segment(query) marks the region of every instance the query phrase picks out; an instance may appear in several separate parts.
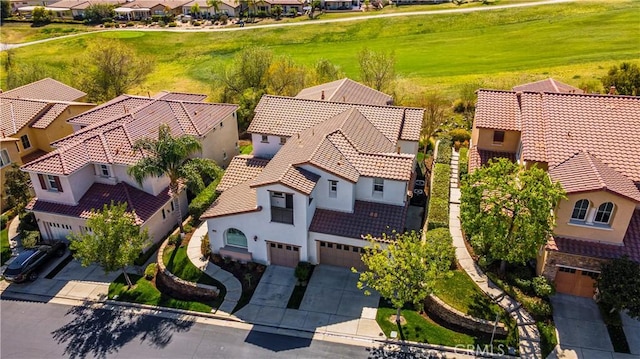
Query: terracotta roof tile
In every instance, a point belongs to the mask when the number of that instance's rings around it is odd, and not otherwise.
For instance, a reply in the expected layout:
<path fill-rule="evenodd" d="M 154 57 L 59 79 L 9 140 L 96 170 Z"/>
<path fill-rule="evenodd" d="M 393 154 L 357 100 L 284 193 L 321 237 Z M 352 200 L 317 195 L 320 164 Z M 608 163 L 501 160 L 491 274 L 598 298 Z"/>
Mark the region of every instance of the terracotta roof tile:
<path fill-rule="evenodd" d="M 325 121 L 355 106 L 361 114 L 371 122 L 388 140 L 395 144 L 399 140 L 418 141 L 424 112 L 423 109 L 388 106 L 380 106 L 357 104 L 351 104 L 277 96 L 265 95 L 261 99 L 255 110 L 255 115 L 247 132 L 289 137 Z"/>
<path fill-rule="evenodd" d="M 44 129 L 48 127 L 60 114 L 69 107 L 69 104 L 63 103 L 54 103 L 47 111 L 38 118 L 35 122 L 31 124 L 31 127 L 40 129 Z"/>
<path fill-rule="evenodd" d="M 31 211 L 52 213 L 85 219 L 90 217 L 92 210 L 99 210 L 103 208 L 104 204 L 117 203 L 128 203 L 127 211 L 135 211 L 136 215 L 136 222 L 141 225 L 170 200 L 169 190 L 168 187 L 157 196 L 155 196 L 122 182 L 115 185 L 110 185 L 98 183 L 94 183 L 80 200 L 78 205 L 74 206 L 44 201 L 36 198 L 29 203 L 27 207 Z"/>
<path fill-rule="evenodd" d="M 38 117 L 41 113 L 45 112 L 47 108 L 51 106 L 48 102 L 44 101 L 0 98 L 0 129 L 2 132 L 3 136 L 9 136 L 18 132 Z"/>
<path fill-rule="evenodd" d="M 108 109 L 101 113 L 107 117 L 101 121 L 97 120 L 93 125 L 84 128 L 71 135 L 52 143 L 57 149 L 49 154 L 22 166 L 27 171 L 32 171 L 56 174 L 68 174 L 91 162 L 114 163 L 129 165 L 135 163 L 142 155 L 133 151 L 133 144 L 139 139 L 149 136 L 155 137 L 159 125 L 164 123 L 170 126 L 173 135 L 178 136 L 186 134 L 197 136 L 206 134 L 237 109 L 237 105 L 161 100 L 153 100 L 145 106 L 139 107 L 134 111 L 113 117 L 114 112 Z M 123 104 L 115 104 L 117 108 Z"/>
<path fill-rule="evenodd" d="M 580 89 L 561 82 L 555 80 L 551 78 L 547 79 L 521 85 L 513 87 L 512 91 L 542 92 L 570 93 L 582 94 L 584 91 Z"/>
<path fill-rule="evenodd" d="M 640 263 L 640 209 L 636 209 L 632 217 L 623 241 L 623 245 L 608 244 L 600 242 L 560 237 L 552 237 L 545 247 L 550 250 L 577 255 L 608 259 L 619 258 L 626 255 L 631 259 Z"/>
<path fill-rule="evenodd" d="M 476 93 L 478 97 L 474 121 L 474 127 L 516 131 L 521 131 L 520 123 L 519 108 L 517 98 L 514 92 L 508 91 L 489 90 L 481 89 Z"/>
<path fill-rule="evenodd" d="M 315 100 L 322 100 L 334 102 L 338 102 L 356 104 L 380 105 L 384 106 L 393 104 L 393 99 L 391 96 L 354 81 L 348 78 L 339 80 L 307 88 L 300 91 L 296 96 L 296 98 Z"/>
<path fill-rule="evenodd" d="M 81 126 L 88 126 L 114 118 L 121 117 L 128 113 L 129 113 L 142 106 L 147 105 L 153 101 L 153 99 L 145 97 L 126 95 L 126 94 L 117 97 L 92 109 L 67 120 L 68 123 Z"/>
<path fill-rule="evenodd" d="M 255 178 L 259 174 L 260 174 L 269 161 L 270 160 L 258 158 L 248 155 L 240 155 L 234 157 L 226 169 L 222 178 L 216 189 L 222 192 L 239 184 Z"/>
<path fill-rule="evenodd" d="M 45 100 L 56 101 L 76 101 L 86 96 L 86 93 L 64 84 L 56 80 L 50 78 L 46 78 L 17 88 L 0 93 L 0 98 L 13 98 Z"/>
<path fill-rule="evenodd" d="M 216 199 L 209 209 L 206 210 L 201 217 L 201 219 L 211 218 L 262 210 L 257 206 L 256 189 L 249 187 L 250 179 L 227 189 Z"/>
<path fill-rule="evenodd" d="M 363 236 L 370 234 L 375 237 L 381 236 L 383 232 L 390 235 L 392 231 L 403 232 L 405 228 L 405 224 L 407 207 L 363 201 L 355 201 L 354 209 L 354 213 L 348 213 L 323 209 L 316 209 L 309 231 L 314 232 L 359 239 Z"/>
<path fill-rule="evenodd" d="M 200 102 L 204 101 L 207 97 L 207 95 L 203 94 L 186 93 L 176 92 L 171 92 L 165 91 L 156 96 L 157 98 L 165 100 L 180 101 L 195 102 Z M 206 1 L 203 2 L 206 4 Z"/>

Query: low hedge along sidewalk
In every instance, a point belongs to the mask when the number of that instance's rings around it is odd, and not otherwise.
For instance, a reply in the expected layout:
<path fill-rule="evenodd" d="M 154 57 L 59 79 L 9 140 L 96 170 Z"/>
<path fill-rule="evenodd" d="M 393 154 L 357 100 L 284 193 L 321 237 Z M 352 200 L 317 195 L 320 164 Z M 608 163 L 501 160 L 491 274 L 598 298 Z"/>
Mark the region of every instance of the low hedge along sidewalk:
<path fill-rule="evenodd" d="M 436 163 L 434 167 L 433 175 L 433 180 L 429 202 L 428 215 L 428 229 L 441 228 L 448 228 L 449 222 L 449 217 L 450 173 L 451 170 L 449 165 L 440 163 Z"/>

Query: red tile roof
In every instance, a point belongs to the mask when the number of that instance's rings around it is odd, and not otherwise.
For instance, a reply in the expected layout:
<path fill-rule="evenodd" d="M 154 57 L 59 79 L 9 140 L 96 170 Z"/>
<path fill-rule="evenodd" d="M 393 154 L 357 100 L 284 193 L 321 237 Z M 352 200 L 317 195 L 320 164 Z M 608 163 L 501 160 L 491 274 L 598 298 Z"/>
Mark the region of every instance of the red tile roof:
<path fill-rule="evenodd" d="M 512 90 L 522 92 L 526 91 L 531 92 L 545 92 L 568 93 L 572 93 L 581 94 L 585 92 L 580 89 L 561 82 L 557 81 L 552 78 L 546 79 L 521 85 L 513 87 Z"/>
<path fill-rule="evenodd" d="M 146 97 L 128 95 L 124 94 L 115 98 L 92 109 L 67 120 L 68 123 L 84 127 L 115 118 L 121 117 L 141 107 L 152 103 L 154 99 Z"/>
<path fill-rule="evenodd" d="M 155 196 L 122 182 L 115 185 L 110 185 L 98 183 L 94 183 L 79 201 L 78 205 L 74 206 L 44 201 L 37 198 L 33 199 L 27 206 L 27 209 L 37 212 L 44 212 L 80 218 L 89 218 L 93 210 L 101 210 L 105 204 L 116 203 L 128 203 L 127 211 L 135 211 L 137 224 L 141 224 L 147 221 L 152 215 L 163 207 L 171 198 L 168 187 L 157 196 Z"/>
<path fill-rule="evenodd" d="M 384 106 L 393 104 L 393 99 L 391 96 L 354 81 L 348 78 L 343 79 L 303 89 L 296 96 L 296 98 L 315 100 L 322 100 L 334 102 L 338 102 L 356 104 L 380 105 Z"/>
<path fill-rule="evenodd" d="M 180 92 L 174 92 L 164 91 L 159 94 L 155 97 L 157 98 L 165 100 L 181 101 L 192 102 L 200 102 L 204 101 L 208 96 L 204 94 L 184 93 Z"/>
<path fill-rule="evenodd" d="M 360 239 L 365 235 L 370 234 L 375 237 L 379 237 L 384 233 L 391 235 L 392 231 L 404 232 L 407 207 L 363 201 L 355 201 L 354 209 L 354 213 L 348 213 L 323 209 L 316 209 L 309 231 L 339 236 L 343 237 Z"/>
<path fill-rule="evenodd" d="M 86 93 L 64 84 L 56 80 L 50 78 L 47 78 L 10 90 L 0 93 L 0 98 L 29 99 L 59 101 L 76 101 L 87 95 Z"/>
<path fill-rule="evenodd" d="M 225 190 L 207 210 L 202 214 L 201 219 L 212 218 L 261 210 L 261 208 L 257 206 L 257 197 L 256 190 L 248 185 L 252 180 L 248 180 Z"/>
<path fill-rule="evenodd" d="M 508 91 L 490 90 L 480 89 L 477 93 L 477 103 L 474 121 L 474 127 L 516 131 L 521 131 L 519 108 L 517 98 L 514 92 Z"/>
<path fill-rule="evenodd" d="M 259 175 L 267 164 L 270 161 L 266 159 L 256 158 L 250 155 L 240 155 L 234 157 L 226 169 L 222 178 L 217 187 L 217 190 L 222 192 L 239 184 L 253 179 Z"/>
<path fill-rule="evenodd" d="M 255 110 L 255 115 L 247 132 L 290 137 L 327 120 L 355 106 L 362 115 L 366 118 L 389 140 L 395 144 L 398 140 L 419 141 L 424 109 L 387 106 L 378 106 L 362 104 L 352 104 L 277 96 L 265 95 L 261 99 Z"/>
<path fill-rule="evenodd" d="M 632 217 L 623 241 L 623 245 L 608 244 L 601 242 L 560 237 L 551 238 L 546 247 L 549 250 L 578 255 L 607 259 L 619 258 L 626 255 L 631 259 L 640 263 L 640 209 L 636 209 Z"/>
<path fill-rule="evenodd" d="M 188 135 L 201 136 L 207 133 L 237 109 L 237 105 L 161 100 L 153 100 L 152 102 L 120 117 L 108 117 L 71 135 L 53 143 L 57 149 L 33 162 L 28 163 L 23 166 L 23 170 L 46 173 L 67 175 L 77 170 L 90 162 L 113 163 L 131 165 L 141 158 L 141 154 L 133 151 L 133 144 L 139 139 L 149 136 L 154 136 L 160 124 L 166 124 L 171 128 L 173 136 Z M 107 116 L 112 112 L 107 110 Z"/>
<path fill-rule="evenodd" d="M 70 106 L 77 105 L 93 106 L 93 104 L 87 103 L 48 100 L 26 99 L 20 99 L 4 97 L 0 99 L 0 129 L 3 136 L 9 136 L 18 132 L 26 126 L 41 129 L 46 128 Z"/>
<path fill-rule="evenodd" d="M 253 182 L 252 187 L 276 183 L 280 183 L 306 194 L 311 193 L 319 177 L 298 167 L 309 164 L 355 183 L 360 176 L 377 177 L 398 180 L 409 180 L 413 169 L 413 155 L 393 153 L 394 146 L 355 106 L 317 125 L 291 137 Z"/>
<path fill-rule="evenodd" d="M 568 193 L 574 193 L 601 190 L 606 190 L 621 195 L 637 202 L 640 202 L 640 192 L 633 181 L 612 169 L 590 153 L 583 151 L 579 151 L 565 161 L 549 169 L 548 173 L 554 181 L 559 181 L 564 189 Z"/>

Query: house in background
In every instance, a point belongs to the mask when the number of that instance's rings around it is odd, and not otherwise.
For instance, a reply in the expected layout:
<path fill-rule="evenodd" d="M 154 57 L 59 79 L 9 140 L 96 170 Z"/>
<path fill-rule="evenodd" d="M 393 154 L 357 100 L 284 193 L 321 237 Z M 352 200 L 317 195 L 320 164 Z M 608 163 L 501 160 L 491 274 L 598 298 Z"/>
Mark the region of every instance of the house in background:
<path fill-rule="evenodd" d="M 141 186 L 127 174 L 127 169 L 144 155 L 132 148 L 137 139 L 148 137 L 156 138 L 160 124 L 168 124 L 174 136 L 193 135 L 202 143 L 202 151 L 197 155 L 220 161 L 221 166 L 229 162 L 231 157 L 237 153 L 237 134 L 236 105 L 203 103 L 204 95 L 173 93 L 164 93 L 154 98 L 139 98 L 132 96 L 121 96 L 74 118 L 69 121 L 84 127 L 73 134 L 53 143 L 56 150 L 23 166 L 22 170 L 29 173 L 37 196 L 26 208 L 35 214 L 42 236 L 47 239 L 65 238 L 72 231 L 79 232 L 86 231 L 86 221 L 92 209 L 100 209 L 111 202 L 127 202 L 129 210 L 135 210 L 138 223 L 144 228 L 148 228 L 151 239 L 158 242 L 176 225 L 178 212 L 170 198 L 168 177 L 147 178 Z M 186 193 L 182 191 L 180 198 L 180 206 L 183 214 L 187 213 Z"/>
<path fill-rule="evenodd" d="M 6 171 L 10 169 L 10 163 L 22 164 L 30 161 L 53 150 L 50 143 L 72 133 L 73 129 L 66 120 L 89 109 L 93 108 L 96 104 L 81 102 L 87 97 L 85 93 L 50 78 L 46 78 L 5 92 L 0 93 L 0 155 L 2 159 L 0 172 L 2 191 L 0 207 L 5 208 L 4 180 Z"/>
<path fill-rule="evenodd" d="M 490 158 L 505 157 L 529 167 L 535 165 L 546 170 L 553 181 L 558 181 L 567 193 L 567 199 L 561 201 L 556 209 L 556 225 L 553 235 L 538 256 L 537 271 L 556 283 L 557 292 L 589 297 L 594 294 L 594 282 L 604 261 L 626 255 L 640 263 L 640 143 L 637 138 L 640 131 L 640 97 L 583 94 L 568 86 L 555 82 L 557 88 L 571 92 L 565 93 L 560 91 L 546 92 L 479 90 L 469 157 L 469 171 L 485 164 Z"/>
<path fill-rule="evenodd" d="M 153 15 L 158 16 L 171 15 L 176 16 L 183 13 L 183 6 L 191 0 L 135 0 L 125 3 L 114 10 L 118 15 L 123 16 L 130 20 L 139 20 L 151 18 Z"/>
<path fill-rule="evenodd" d="M 206 0 L 192 0 L 183 5 L 183 14 L 187 15 L 191 15 L 191 8 L 195 3 L 199 4 L 201 16 L 208 18 L 216 15 L 225 15 L 229 17 L 233 17 L 237 16 L 240 12 L 242 7 L 242 3 L 240 1 L 228 0 L 219 1 L 217 10 L 212 6 L 209 5 Z"/>
<path fill-rule="evenodd" d="M 252 156 L 235 156 L 217 188 L 222 194 L 202 216 L 207 222 L 212 249 L 216 253 L 239 260 L 290 266 L 295 266 L 299 261 L 362 268 L 360 255 L 367 243 L 362 237 L 368 234 L 380 236 L 393 230 L 403 231 L 414 177 L 415 158 L 424 109 L 336 102 L 264 95 L 256 108 L 255 116 L 248 130 L 252 136 L 254 150 Z"/>
<path fill-rule="evenodd" d="M 361 84 L 348 78 L 339 80 L 307 88 L 300 91 L 295 97 L 303 99 L 318 100 L 356 104 L 385 105 L 393 105 L 393 99 L 391 96 Z"/>
<path fill-rule="evenodd" d="M 116 7 L 121 4 L 126 3 L 126 0 L 61 0 L 53 3 L 48 7 L 55 9 L 60 9 L 62 18 L 63 17 L 84 19 L 86 9 L 93 5 L 102 4 L 107 4 L 112 5 Z M 67 10 L 61 10 L 63 9 L 69 9 Z"/>

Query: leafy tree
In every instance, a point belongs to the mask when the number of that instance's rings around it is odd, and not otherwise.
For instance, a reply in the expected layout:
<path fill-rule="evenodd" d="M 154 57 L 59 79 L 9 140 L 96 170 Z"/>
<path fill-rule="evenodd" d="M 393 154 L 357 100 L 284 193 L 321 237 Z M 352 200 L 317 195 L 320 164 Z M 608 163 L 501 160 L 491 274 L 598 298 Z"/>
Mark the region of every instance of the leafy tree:
<path fill-rule="evenodd" d="M 9 0 L 0 0 L 0 18 L 4 19 L 9 17 L 12 15 L 11 6 Z"/>
<path fill-rule="evenodd" d="M 22 62 L 18 63 L 13 61 L 13 50 L 7 50 L 7 61 L 4 66 L 6 71 L 6 83 L 8 89 L 12 89 L 49 77 L 55 78 L 57 74 L 53 74 L 46 70 L 40 62 Z"/>
<path fill-rule="evenodd" d="M 605 91 L 608 91 L 611 86 L 615 86 L 617 93 L 623 95 L 629 95 L 636 96 L 640 95 L 640 68 L 636 63 L 623 62 L 619 67 L 614 65 L 608 72 L 608 74 L 602 78 L 602 83 L 605 87 Z"/>
<path fill-rule="evenodd" d="M 92 211 L 92 215 L 87 221 L 87 227 L 92 230 L 81 233 L 72 232 L 68 237 L 70 241 L 70 248 L 75 252 L 74 257 L 78 259 L 84 267 L 94 263 L 100 265 L 106 273 L 121 269 L 130 288 L 133 284 L 125 270 L 127 265 L 132 265 L 143 249 L 148 244 L 149 239 L 147 230 L 141 231 L 135 220 L 135 213 L 127 211 L 127 203 L 114 204 L 113 202 L 109 205 L 104 205 L 102 211 Z"/>
<path fill-rule="evenodd" d="M 273 61 L 268 70 L 266 78 L 267 82 L 267 92 L 271 94 L 286 96 L 294 96 L 305 87 L 305 69 L 299 66 L 288 56 L 283 56 Z"/>
<path fill-rule="evenodd" d="M 9 207 L 17 207 L 19 212 L 22 212 L 31 197 L 29 188 L 30 184 L 30 179 L 29 174 L 20 170 L 20 166 L 14 162 L 11 166 L 11 170 L 6 172 L 5 177 L 5 191 L 7 198 L 7 203 Z"/>
<path fill-rule="evenodd" d="M 463 116 L 465 128 L 470 130 L 472 126 L 475 109 L 477 98 L 476 91 L 483 86 L 481 83 L 466 83 L 459 87 L 459 97 L 454 103 L 453 111 Z"/>
<path fill-rule="evenodd" d="M 419 234 L 414 231 L 401 234 L 393 233 L 390 237 L 383 233 L 382 242 L 390 242 L 385 248 L 370 235 L 366 236 L 370 243 L 365 249 L 362 260 L 368 269 L 361 273 L 357 285 L 361 290 L 367 287 L 378 291 L 381 296 L 389 300 L 397 309 L 396 320 L 399 326 L 401 308 L 407 303 L 413 303 L 418 306 L 428 295 L 432 293 L 437 279 L 443 277 L 449 272 L 455 253 L 452 246 L 450 234 L 447 229 L 428 231 L 424 241 Z M 365 289 L 365 294 L 370 295 L 369 291 Z M 356 273 L 355 268 L 351 270 Z"/>
<path fill-rule="evenodd" d="M 338 80 L 345 77 L 344 73 L 340 69 L 340 68 L 326 59 L 320 59 L 315 65 L 313 69 L 312 80 L 311 82 L 316 85 L 333 81 Z"/>
<path fill-rule="evenodd" d="M 91 23 L 98 24 L 103 22 L 103 19 L 110 18 L 114 18 L 116 14 L 115 11 L 115 7 L 113 4 L 103 3 L 93 3 L 87 7 L 84 13 L 84 17 Z"/>
<path fill-rule="evenodd" d="M 136 55 L 132 48 L 116 40 L 101 39 L 90 45 L 84 57 L 74 62 L 75 74 L 79 87 L 87 92 L 89 100 L 103 102 L 123 94 L 132 87 L 141 84 L 152 69 L 153 63 L 150 58 Z"/>
<path fill-rule="evenodd" d="M 200 7 L 198 3 L 193 3 L 195 4 L 191 6 L 190 9 L 191 14 L 195 17 L 198 18 L 200 17 L 200 13 L 201 11 Z"/>
<path fill-rule="evenodd" d="M 141 186 L 146 177 L 158 177 L 167 176 L 170 182 L 169 186 L 174 206 L 178 212 L 178 225 L 183 233 L 181 208 L 179 203 L 180 187 L 180 182 L 184 183 L 191 191 L 197 194 L 205 187 L 202 177 L 203 173 L 213 177 L 218 172 L 218 168 L 213 160 L 202 158 L 190 158 L 190 156 L 202 149 L 202 145 L 194 136 L 186 135 L 174 138 L 168 125 L 163 124 L 159 126 L 157 139 L 144 138 L 137 141 L 134 146 L 134 150 L 143 152 L 143 157 L 138 162 L 128 168 L 128 172 Z"/>
<path fill-rule="evenodd" d="M 33 25 L 41 25 L 49 23 L 52 20 L 53 16 L 53 12 L 50 10 L 46 10 L 44 7 L 38 6 L 33 9 L 32 14 Z"/>
<path fill-rule="evenodd" d="M 630 316 L 640 319 L 640 265 L 627 257 L 617 258 L 603 264 L 600 275 L 597 282 L 597 286 L 600 300 L 618 311 L 627 310 Z"/>
<path fill-rule="evenodd" d="M 220 6 L 221 0 L 207 0 L 207 5 L 212 8 L 214 9 L 214 15 L 218 13 Z"/>
<path fill-rule="evenodd" d="M 410 103 L 414 106 L 426 109 L 425 110 L 422 123 L 421 136 L 422 141 L 426 144 L 429 138 L 432 137 L 445 121 L 448 116 L 450 108 L 450 101 L 439 92 L 429 92 L 421 95 Z M 428 146 L 424 145 L 424 152 L 426 153 Z"/>
<path fill-rule="evenodd" d="M 282 6 L 278 5 L 276 5 L 272 7 L 272 11 L 275 16 L 276 16 L 276 20 L 280 20 L 283 12 L 283 10 Z"/>
<path fill-rule="evenodd" d="M 319 0 L 312 0 L 309 5 L 310 9 L 308 12 L 308 15 L 310 19 L 314 19 L 316 18 L 315 14 L 316 10 L 320 9 L 321 3 L 321 1 Z"/>
<path fill-rule="evenodd" d="M 392 93 L 394 88 L 397 77 L 395 70 L 395 56 L 393 52 L 378 52 L 365 48 L 358 53 L 358 60 L 360 68 L 360 77 L 362 82 L 366 85 L 379 91 L 388 93 Z"/>
<path fill-rule="evenodd" d="M 461 203 L 460 214 L 464 231 L 470 238 L 471 243 L 476 251 L 490 259 L 501 260 L 501 272 L 504 273 L 506 262 L 522 263 L 536 256 L 538 249 L 545 244 L 554 226 L 554 218 L 553 211 L 559 201 L 565 197 L 565 193 L 559 183 L 552 183 L 548 175 L 544 170 L 534 167 L 528 170 L 503 158 L 498 160 L 491 160 L 488 165 L 476 170 L 463 180 L 461 191 Z"/>

